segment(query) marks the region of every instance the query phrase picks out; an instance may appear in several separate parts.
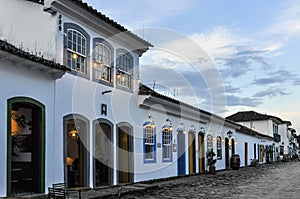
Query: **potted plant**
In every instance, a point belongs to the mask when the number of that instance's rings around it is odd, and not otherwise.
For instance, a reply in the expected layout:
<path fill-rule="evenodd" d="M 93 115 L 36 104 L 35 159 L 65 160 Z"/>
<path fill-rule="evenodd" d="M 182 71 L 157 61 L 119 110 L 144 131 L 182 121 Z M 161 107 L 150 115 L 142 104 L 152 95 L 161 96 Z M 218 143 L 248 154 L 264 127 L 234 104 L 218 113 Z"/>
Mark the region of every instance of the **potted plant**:
<path fill-rule="evenodd" d="M 209 168 L 209 173 L 215 174 L 216 170 L 215 164 L 217 160 L 213 158 L 215 157 L 213 156 L 217 155 L 211 150 L 209 150 L 206 155 Z"/>

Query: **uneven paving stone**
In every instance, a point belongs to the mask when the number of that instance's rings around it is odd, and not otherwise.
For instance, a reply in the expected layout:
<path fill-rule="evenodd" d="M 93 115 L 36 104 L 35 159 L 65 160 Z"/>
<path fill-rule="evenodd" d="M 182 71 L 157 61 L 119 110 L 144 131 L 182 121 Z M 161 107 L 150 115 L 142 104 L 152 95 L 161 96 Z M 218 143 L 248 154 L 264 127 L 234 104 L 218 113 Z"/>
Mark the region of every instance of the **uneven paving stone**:
<path fill-rule="evenodd" d="M 153 182 L 147 182 L 131 184 L 120 186 L 107 187 L 105 188 L 82 192 L 82 198 L 87 199 L 106 198 L 143 199 L 188 198 L 224 198 L 228 199 L 245 198 L 245 199 L 252 198 L 281 198 L 300 198 L 300 162 L 296 161 L 292 162 L 279 162 L 268 164 L 259 165 L 257 168 L 253 167 L 241 168 L 238 170 L 232 170 L 220 171 L 215 175 L 208 174 L 192 175 L 187 177 L 183 177 Z M 78 198 L 78 193 L 72 193 L 69 198 Z"/>

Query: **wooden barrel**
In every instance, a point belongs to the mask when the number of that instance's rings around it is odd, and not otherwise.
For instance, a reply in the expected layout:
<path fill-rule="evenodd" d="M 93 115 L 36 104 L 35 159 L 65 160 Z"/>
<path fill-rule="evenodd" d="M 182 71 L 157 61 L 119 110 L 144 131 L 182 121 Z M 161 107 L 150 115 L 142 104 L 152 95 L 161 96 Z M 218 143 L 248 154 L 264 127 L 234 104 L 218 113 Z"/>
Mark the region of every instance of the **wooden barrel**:
<path fill-rule="evenodd" d="M 231 157 L 230 162 L 231 168 L 235 170 L 238 170 L 240 167 L 240 156 L 237 154 L 233 154 Z"/>

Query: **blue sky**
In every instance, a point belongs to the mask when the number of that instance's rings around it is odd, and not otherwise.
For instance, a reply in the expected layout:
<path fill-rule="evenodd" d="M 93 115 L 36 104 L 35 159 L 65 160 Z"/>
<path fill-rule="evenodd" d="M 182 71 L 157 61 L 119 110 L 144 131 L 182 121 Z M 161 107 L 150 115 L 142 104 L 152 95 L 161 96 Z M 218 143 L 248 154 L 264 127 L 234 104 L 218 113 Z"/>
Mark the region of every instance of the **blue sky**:
<path fill-rule="evenodd" d="M 144 54 L 140 61 L 140 71 L 141 81 L 152 87 L 154 79 L 156 83 L 155 90 L 174 97 L 198 107 L 221 115 L 227 116 L 238 111 L 253 110 L 259 112 L 277 116 L 285 120 L 290 120 L 296 130 L 300 133 L 300 70 L 299 66 L 300 60 L 300 1 L 262 0 L 247 1 L 231 0 L 222 1 L 210 0 L 163 0 L 142 1 L 134 0 L 88 0 L 87 2 L 101 12 L 152 43 L 156 46 Z"/>

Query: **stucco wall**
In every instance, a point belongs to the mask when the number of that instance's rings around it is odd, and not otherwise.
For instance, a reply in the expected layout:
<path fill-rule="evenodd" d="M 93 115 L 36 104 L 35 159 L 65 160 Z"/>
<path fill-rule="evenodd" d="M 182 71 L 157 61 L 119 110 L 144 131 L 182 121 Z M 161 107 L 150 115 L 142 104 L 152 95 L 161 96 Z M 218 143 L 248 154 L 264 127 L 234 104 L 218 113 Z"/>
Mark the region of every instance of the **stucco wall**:
<path fill-rule="evenodd" d="M 13 64 L 4 60 L 0 62 L 1 69 L 0 76 L 1 91 L 0 100 L 1 111 L 0 124 L 0 132 L 2 139 L 0 139 L 0 159 L 3 161 L 0 161 L 0 196 L 6 196 L 7 174 L 7 124 L 7 100 L 14 97 L 26 97 L 34 99 L 45 105 L 46 109 L 46 138 L 45 136 L 46 144 L 46 155 L 45 153 L 46 161 L 45 163 L 46 167 L 46 172 L 45 176 L 46 182 L 45 187 L 49 186 L 57 180 L 57 168 L 55 160 L 55 154 L 52 150 L 56 150 L 55 143 L 56 141 L 54 127 L 54 96 L 55 90 L 54 81 L 50 75 L 41 73 L 42 72 L 29 70 L 27 67 L 23 67 L 22 64 L 18 65 Z"/>
<path fill-rule="evenodd" d="M 25 51 L 38 55 L 50 60 L 55 59 L 56 51 L 55 41 L 56 31 L 56 15 L 52 15 L 48 13 L 43 11 L 43 5 L 42 5 L 28 1 L 14 0 L 2 0 L 0 8 L 0 37 L 2 40 L 6 40 L 11 44 L 24 50 Z"/>

